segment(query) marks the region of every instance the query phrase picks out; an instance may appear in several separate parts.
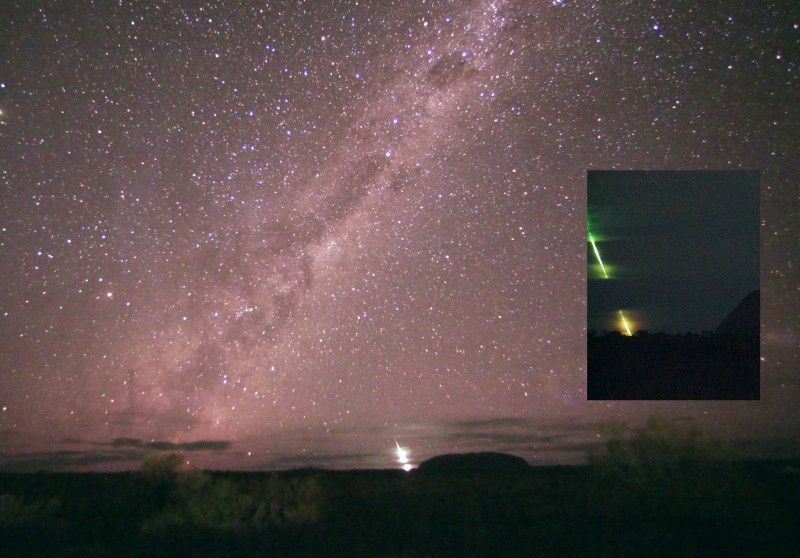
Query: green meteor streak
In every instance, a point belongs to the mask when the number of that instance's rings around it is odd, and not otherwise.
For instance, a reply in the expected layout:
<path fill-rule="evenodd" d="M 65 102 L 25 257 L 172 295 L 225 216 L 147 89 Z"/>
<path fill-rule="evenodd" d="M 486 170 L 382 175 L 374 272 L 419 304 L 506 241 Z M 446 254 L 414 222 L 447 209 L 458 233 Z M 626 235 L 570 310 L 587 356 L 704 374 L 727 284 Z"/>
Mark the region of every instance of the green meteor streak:
<path fill-rule="evenodd" d="M 589 240 L 593 248 L 593 250 L 603 272 L 605 278 L 607 279 L 608 275 L 605 268 L 598 249 L 594 240 L 589 233 Z"/>
<path fill-rule="evenodd" d="M 608 279 L 609 277 L 595 242 L 591 234 L 592 233 L 588 233 L 588 239 L 592 246 L 595 255 L 605 278 Z M 619 315 L 627 336 L 632 336 L 633 334 L 630 328 L 630 326 L 621 309 L 617 311 Z"/>

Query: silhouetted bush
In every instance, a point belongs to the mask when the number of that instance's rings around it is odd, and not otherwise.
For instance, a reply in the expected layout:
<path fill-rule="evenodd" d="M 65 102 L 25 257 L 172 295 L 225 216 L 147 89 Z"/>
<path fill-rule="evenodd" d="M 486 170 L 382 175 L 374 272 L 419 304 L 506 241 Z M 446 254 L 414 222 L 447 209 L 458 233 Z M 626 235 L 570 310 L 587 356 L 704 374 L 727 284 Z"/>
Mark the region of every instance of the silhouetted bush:
<path fill-rule="evenodd" d="M 143 476 L 151 480 L 161 480 L 174 478 L 185 462 L 184 458 L 180 454 L 174 453 L 168 453 L 164 454 L 155 454 L 147 457 L 141 462 L 140 471 Z"/>
<path fill-rule="evenodd" d="M 315 476 L 299 478 L 295 477 L 287 479 L 281 479 L 276 476 L 271 476 L 269 486 L 269 492 L 272 498 L 270 508 L 270 516 L 272 521 L 276 523 L 284 522 L 305 524 L 316 523 L 320 518 L 322 498 L 322 488 L 319 478 Z"/>
<path fill-rule="evenodd" d="M 213 477 L 200 471 L 189 470 L 176 473 L 173 491 L 164 510 L 143 523 L 144 532 L 158 532 L 185 527 L 224 531 L 257 530 L 280 524 L 315 524 L 320 518 L 322 497 L 322 489 L 318 477 L 283 478 L 273 475 L 265 482 L 254 484 L 244 484 L 231 479 Z"/>
<path fill-rule="evenodd" d="M 37 501 L 27 504 L 21 499 L 10 494 L 2 494 L 0 497 L 0 529 L 30 526 L 37 523 L 43 523 L 52 520 L 59 509 L 61 505 L 59 500 L 54 498 L 43 501 Z"/>
<path fill-rule="evenodd" d="M 654 417 L 641 428 L 631 433 L 623 423 L 612 423 L 606 429 L 607 441 L 604 452 L 594 454 L 590 459 L 594 472 L 599 477 L 599 482 L 612 485 L 618 492 L 620 498 L 632 497 L 641 499 L 648 504 L 657 507 L 667 502 L 671 508 L 681 505 L 681 498 L 692 498 L 713 493 L 729 472 L 726 466 L 727 453 L 722 445 L 708 440 L 692 422 L 670 422 Z"/>

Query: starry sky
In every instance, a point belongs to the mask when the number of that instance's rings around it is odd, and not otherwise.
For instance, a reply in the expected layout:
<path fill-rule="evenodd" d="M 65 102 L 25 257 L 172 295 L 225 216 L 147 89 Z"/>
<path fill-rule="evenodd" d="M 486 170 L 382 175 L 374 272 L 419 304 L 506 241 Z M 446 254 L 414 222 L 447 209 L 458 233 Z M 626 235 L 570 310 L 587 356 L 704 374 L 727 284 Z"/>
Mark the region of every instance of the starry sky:
<path fill-rule="evenodd" d="M 536 462 L 567 462 L 596 440 L 595 425 L 610 418 L 638 422 L 649 416 L 689 417 L 745 444 L 785 448 L 800 438 L 797 257 L 798 43 L 800 18 L 796 4 L 603 3 L 499 0 L 443 2 L 12 2 L 4 7 L 0 35 L 0 468 L 109 468 L 129 466 L 150 450 L 179 449 L 201 466 L 253 469 L 309 464 L 346 467 L 395 465 L 395 440 L 408 449 L 410 461 L 451 450 L 506 449 Z M 762 396 L 762 402 L 587 402 L 585 393 L 586 169 L 674 169 L 761 170 Z"/>
<path fill-rule="evenodd" d="M 587 210 L 588 228 L 603 261 L 601 269 L 590 243 L 588 247 L 587 325 L 598 332 L 616 330 L 625 332 L 617 313 L 623 308 L 630 328 L 673 333 L 713 331 L 747 294 L 759 288 L 760 237 L 759 177 L 757 172 L 704 171 L 649 172 L 590 171 L 587 176 Z"/>

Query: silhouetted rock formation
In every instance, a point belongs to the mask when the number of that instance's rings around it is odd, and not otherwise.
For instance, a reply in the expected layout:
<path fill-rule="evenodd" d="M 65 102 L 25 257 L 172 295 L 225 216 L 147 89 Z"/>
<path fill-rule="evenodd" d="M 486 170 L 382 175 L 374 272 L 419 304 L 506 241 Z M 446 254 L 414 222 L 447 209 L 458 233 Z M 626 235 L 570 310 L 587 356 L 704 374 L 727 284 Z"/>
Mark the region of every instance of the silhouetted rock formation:
<path fill-rule="evenodd" d="M 727 316 L 716 329 L 716 334 L 732 337 L 753 339 L 759 337 L 760 327 L 760 290 L 755 290 L 746 296 Z"/>
<path fill-rule="evenodd" d="M 496 452 L 478 452 L 476 453 L 450 454 L 436 456 L 424 461 L 418 466 L 418 471 L 427 472 L 442 472 L 451 471 L 468 472 L 472 471 L 513 472 L 527 471 L 531 468 L 527 461 L 517 456 Z"/>

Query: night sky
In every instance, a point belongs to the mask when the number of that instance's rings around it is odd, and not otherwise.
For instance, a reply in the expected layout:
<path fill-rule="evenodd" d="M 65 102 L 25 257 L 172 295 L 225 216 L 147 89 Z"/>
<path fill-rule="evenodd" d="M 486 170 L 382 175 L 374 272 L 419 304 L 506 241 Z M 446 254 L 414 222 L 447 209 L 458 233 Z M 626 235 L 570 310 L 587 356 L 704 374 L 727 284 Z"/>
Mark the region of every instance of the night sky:
<path fill-rule="evenodd" d="M 614 417 L 637 423 L 651 414 L 696 418 L 700 425 L 753 447 L 789 448 L 800 438 L 797 262 L 798 42 L 800 19 L 795 3 L 737 3 L 729 9 L 652 4 L 504 1 L 487 2 L 339 2 L 198 4 L 191 2 L 10 3 L 4 6 L 0 39 L 0 468 L 127 468 L 150 450 L 179 449 L 201 466 L 255 469 L 309 464 L 339 467 L 396 466 L 395 441 L 409 449 L 411 461 L 452 450 L 501 449 L 537 462 L 575 460 L 596 437 L 595 424 Z M 586 402 L 586 169 L 672 169 L 762 170 L 762 400 L 758 402 Z"/>
<path fill-rule="evenodd" d="M 604 277 L 590 245 L 587 293 L 588 327 L 599 331 L 617 329 L 619 320 L 614 314 L 622 308 L 632 328 L 673 333 L 713 331 L 747 294 L 759 288 L 759 181 L 757 172 L 593 172 L 587 176 L 587 205 L 588 225 L 609 278 Z"/>

